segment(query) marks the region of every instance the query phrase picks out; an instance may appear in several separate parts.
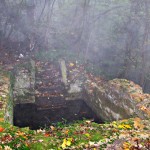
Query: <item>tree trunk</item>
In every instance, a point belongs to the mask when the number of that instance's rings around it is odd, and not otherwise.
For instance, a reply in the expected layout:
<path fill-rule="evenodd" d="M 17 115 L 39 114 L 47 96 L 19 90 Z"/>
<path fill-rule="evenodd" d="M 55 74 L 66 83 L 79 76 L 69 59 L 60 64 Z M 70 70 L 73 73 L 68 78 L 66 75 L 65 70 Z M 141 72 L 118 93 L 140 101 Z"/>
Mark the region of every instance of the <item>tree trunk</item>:
<path fill-rule="evenodd" d="M 147 70 L 146 59 L 146 54 L 147 56 L 146 52 L 148 47 L 148 43 L 149 29 L 149 20 L 148 20 L 150 16 L 149 13 L 149 4 L 147 0 L 144 1 L 145 9 L 145 15 L 144 22 L 145 26 L 144 33 L 143 41 L 141 47 L 142 57 L 141 55 L 142 59 L 142 63 L 141 61 L 142 64 L 141 66 L 142 68 L 140 78 L 140 84 L 142 87 L 143 89 L 145 85 L 145 78 Z"/>

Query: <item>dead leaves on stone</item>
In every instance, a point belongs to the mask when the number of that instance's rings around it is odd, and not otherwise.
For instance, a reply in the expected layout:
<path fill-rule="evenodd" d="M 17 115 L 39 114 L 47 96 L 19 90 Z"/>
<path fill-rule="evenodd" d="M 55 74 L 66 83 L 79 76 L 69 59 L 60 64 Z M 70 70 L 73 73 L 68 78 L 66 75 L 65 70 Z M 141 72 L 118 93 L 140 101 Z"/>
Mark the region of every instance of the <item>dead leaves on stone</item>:
<path fill-rule="evenodd" d="M 137 129 L 143 129 L 144 127 L 144 126 L 141 119 L 139 118 L 135 118 L 134 121 L 134 128 Z"/>
<path fill-rule="evenodd" d="M 4 122 L 4 116 L 6 107 L 7 103 L 6 105 L 7 101 L 8 94 L 9 88 L 9 78 L 2 74 L 0 74 L 0 122 Z"/>
<path fill-rule="evenodd" d="M 140 86 L 131 81 L 129 81 L 125 79 L 115 79 L 110 81 L 109 82 L 110 86 L 112 86 L 121 91 L 123 91 L 128 94 L 130 98 L 134 101 L 135 101 L 137 107 L 136 108 L 142 111 L 143 111 L 144 115 L 146 115 L 148 119 L 149 117 L 150 119 L 150 94 L 145 94 Z"/>
<path fill-rule="evenodd" d="M 55 65 L 51 62 L 47 62 L 37 61 L 36 64 L 36 69 L 37 67 L 36 72 L 36 89 L 35 94 L 36 92 L 36 97 L 41 97 L 41 98 L 45 97 L 49 99 L 55 97 L 63 97 L 63 88 L 62 84 L 59 70 L 57 66 L 58 65 Z"/>
<path fill-rule="evenodd" d="M 79 149 L 90 150 L 100 150 L 98 149 L 107 150 L 149 150 L 150 143 L 149 138 L 150 134 L 148 133 L 150 128 L 149 125 L 149 120 L 142 120 L 138 118 L 134 118 L 136 119 L 123 120 L 115 122 L 103 124 L 97 124 L 89 120 L 81 122 L 81 121 L 76 123 L 67 125 L 63 124 L 56 126 L 50 126 L 49 128 L 36 130 L 31 132 L 29 129 L 23 129 L 15 128 L 11 126 L 6 128 L 2 127 L 2 135 L 3 135 L 0 139 L 3 144 L 0 143 L 3 147 L 6 146 L 10 146 L 10 142 L 12 144 L 11 146 L 12 150 L 15 146 L 21 147 L 25 147 L 29 149 L 38 149 L 38 145 L 44 149 L 50 148 L 53 149 L 75 150 Z"/>
<path fill-rule="evenodd" d="M 119 128 L 118 134 L 119 134 L 118 138 L 115 140 L 113 144 L 107 146 L 106 150 L 113 150 L 111 149 L 118 150 L 149 150 L 150 146 L 150 122 L 149 120 L 145 121 L 140 119 L 141 118 L 135 118 L 133 119 L 127 120 L 123 120 L 118 122 L 114 122 L 112 123 L 115 128 Z"/>

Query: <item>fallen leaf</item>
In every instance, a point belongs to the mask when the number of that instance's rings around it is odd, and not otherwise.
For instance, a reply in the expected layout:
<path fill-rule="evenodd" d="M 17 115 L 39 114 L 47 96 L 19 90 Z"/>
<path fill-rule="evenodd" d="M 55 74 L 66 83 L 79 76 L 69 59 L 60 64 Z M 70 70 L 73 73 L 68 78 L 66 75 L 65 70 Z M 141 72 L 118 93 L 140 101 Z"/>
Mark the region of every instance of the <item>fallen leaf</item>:
<path fill-rule="evenodd" d="M 40 143 L 44 141 L 41 139 L 37 141 L 40 142 Z"/>
<path fill-rule="evenodd" d="M 69 66 L 73 67 L 75 65 L 72 63 L 70 63 Z"/>
<path fill-rule="evenodd" d="M 53 132 L 55 129 L 55 127 L 54 126 L 50 126 L 50 128 Z"/>
<path fill-rule="evenodd" d="M 89 139 L 90 135 L 89 133 L 85 133 L 85 137 L 86 135 Z"/>
<path fill-rule="evenodd" d="M 67 136 L 68 134 L 69 130 L 65 130 L 64 132 Z"/>
<path fill-rule="evenodd" d="M 135 118 L 134 121 L 134 128 L 139 129 L 143 129 L 144 127 L 144 125 L 140 122 L 142 122 L 140 118 Z"/>
<path fill-rule="evenodd" d="M 86 123 L 89 124 L 92 122 L 90 120 L 86 120 Z"/>
<path fill-rule="evenodd" d="M 3 122 L 4 120 L 4 118 L 0 118 L 0 122 Z"/>
<path fill-rule="evenodd" d="M 12 148 L 8 146 L 4 146 L 4 150 L 12 150 Z"/>
<path fill-rule="evenodd" d="M 118 127 L 118 128 L 123 129 L 131 129 L 131 126 L 129 125 L 124 124 L 120 124 Z"/>
<path fill-rule="evenodd" d="M 130 150 L 130 143 L 126 142 L 124 142 L 123 145 L 123 150 Z"/>
<path fill-rule="evenodd" d="M 51 135 L 49 133 L 45 133 L 44 135 L 45 137 L 49 137 Z"/>
<path fill-rule="evenodd" d="M 3 132 L 4 130 L 4 128 L 2 127 L 0 127 L 0 132 Z"/>
<path fill-rule="evenodd" d="M 62 145 L 61 145 L 63 149 L 66 149 L 66 147 L 70 146 L 72 142 L 73 139 L 71 138 L 66 138 L 68 139 L 64 139 Z"/>

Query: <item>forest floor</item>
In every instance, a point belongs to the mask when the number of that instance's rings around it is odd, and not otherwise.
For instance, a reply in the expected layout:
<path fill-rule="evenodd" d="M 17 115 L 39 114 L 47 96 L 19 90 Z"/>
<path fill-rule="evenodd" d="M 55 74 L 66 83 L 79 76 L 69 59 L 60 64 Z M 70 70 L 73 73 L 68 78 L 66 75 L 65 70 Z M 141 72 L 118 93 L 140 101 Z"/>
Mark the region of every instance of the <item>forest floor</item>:
<path fill-rule="evenodd" d="M 35 130 L 31 130 L 28 128 L 22 128 L 16 127 L 4 122 L 4 107 L 6 106 L 5 102 L 8 97 L 9 87 L 9 81 L 7 76 L 1 74 L 0 79 L 0 150 L 59 150 L 63 150 L 61 149 L 72 150 L 150 150 L 150 120 L 142 120 L 139 118 L 133 118 L 125 120 L 117 121 L 101 124 L 96 123 L 89 120 L 79 121 L 69 124 L 64 123 L 60 122 L 55 126 L 50 126 L 46 128 L 42 129 Z M 21 60 L 17 59 L 15 61 L 10 59 L 8 54 L 4 52 L 4 56 L 5 63 L 1 61 L 1 64 L 7 71 L 13 68 L 12 61 L 15 64 Z"/>
<path fill-rule="evenodd" d="M 51 126 L 49 128 L 36 130 L 34 131 L 27 128 L 19 128 L 9 125 L 5 123 L 1 122 L 0 129 L 0 149 L 9 150 L 13 149 L 20 150 L 49 150 L 47 149 L 56 150 L 66 149 L 75 150 L 97 150 L 101 149 L 112 150 L 150 150 L 150 143 L 149 138 L 150 136 L 148 132 L 149 130 L 148 121 L 144 121 L 137 118 L 133 118 L 135 119 L 124 120 L 117 122 L 108 123 L 102 124 L 98 124 L 87 120 L 78 122 L 71 124 L 67 124 L 69 125 L 58 123 L 57 127 Z"/>
<path fill-rule="evenodd" d="M 77 121 L 71 124 L 68 124 L 60 122 L 55 126 L 50 126 L 46 128 L 42 129 L 35 130 L 31 130 L 28 128 L 20 128 L 16 127 L 4 122 L 4 107 L 6 106 L 5 102 L 8 97 L 9 87 L 9 81 L 6 75 L 1 75 L 0 86 L 0 150 L 41 150 L 59 150 L 63 149 L 78 150 L 97 150 L 101 149 L 112 150 L 150 150 L 150 120 L 142 120 L 139 118 L 133 118 L 125 120 L 117 121 L 101 124 L 96 123 L 89 120 Z"/>

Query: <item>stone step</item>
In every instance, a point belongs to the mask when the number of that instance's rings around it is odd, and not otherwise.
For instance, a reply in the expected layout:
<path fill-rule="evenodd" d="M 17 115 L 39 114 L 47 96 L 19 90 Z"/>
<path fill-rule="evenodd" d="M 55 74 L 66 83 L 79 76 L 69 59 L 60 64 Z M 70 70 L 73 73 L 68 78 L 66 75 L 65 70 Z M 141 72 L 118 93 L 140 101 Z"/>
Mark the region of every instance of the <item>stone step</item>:
<path fill-rule="evenodd" d="M 35 83 L 35 89 L 44 88 L 46 87 L 46 88 L 48 87 L 54 89 L 54 88 L 58 88 L 59 87 L 59 88 L 63 88 L 63 89 L 65 88 L 63 84 L 58 82 L 42 82 L 41 83 L 39 82 L 39 83 Z M 59 86 L 60 86 L 60 87 Z"/>
<path fill-rule="evenodd" d="M 58 110 L 62 109 L 67 108 L 67 106 L 59 105 L 55 106 L 44 106 L 40 107 L 42 106 L 38 107 L 37 106 L 37 110 L 50 110 L 53 111 L 51 110 L 55 111 L 57 109 Z"/>
<path fill-rule="evenodd" d="M 56 80 L 51 81 L 47 80 L 48 81 L 44 80 L 46 81 L 41 81 L 35 82 L 35 84 L 36 88 L 41 87 L 49 87 L 58 86 L 59 85 L 63 87 L 63 83 L 58 81 L 54 81 Z"/>
<path fill-rule="evenodd" d="M 50 85 L 46 86 L 47 85 L 37 85 L 35 86 L 35 90 L 39 92 L 47 92 L 45 91 L 50 92 L 56 92 L 56 91 L 60 93 L 61 92 L 65 92 L 65 88 L 62 86 L 57 86 L 57 84 L 51 86 Z"/>
<path fill-rule="evenodd" d="M 63 103 L 67 101 L 65 100 L 64 99 L 64 98 L 60 96 L 61 97 L 57 96 L 59 97 L 48 97 L 50 98 L 46 97 L 35 97 L 36 101 L 35 100 L 36 105 L 38 103 L 42 103 L 40 104 L 45 103 L 52 103 L 50 104 L 55 103 L 53 104 Z"/>
<path fill-rule="evenodd" d="M 36 74 L 35 78 L 38 79 L 52 79 L 53 80 L 54 79 L 61 78 L 61 76 L 55 76 L 50 74 L 50 75 L 37 76 Z"/>
<path fill-rule="evenodd" d="M 63 96 L 63 92 L 61 93 L 56 93 L 52 92 L 54 93 L 47 92 L 43 93 L 45 92 L 41 93 L 35 94 L 36 97 L 46 98 L 45 97 L 48 99 L 58 97 L 65 97 Z"/>
<path fill-rule="evenodd" d="M 36 76 L 44 76 L 48 75 L 46 76 L 52 75 L 56 77 L 60 76 L 61 75 L 60 72 L 56 71 L 51 72 L 53 71 L 44 71 L 42 72 L 36 72 Z"/>
<path fill-rule="evenodd" d="M 48 98 L 50 99 L 41 97 L 36 97 L 36 102 L 35 103 L 37 108 L 47 108 L 45 109 L 51 108 L 66 107 L 66 102 L 62 97 Z"/>
<path fill-rule="evenodd" d="M 64 87 L 60 86 L 56 86 L 58 85 L 54 86 L 46 86 L 48 87 L 43 86 L 45 87 L 39 86 L 35 89 L 40 92 L 47 92 L 54 93 L 52 92 L 57 93 L 61 93 L 65 91 Z"/>
<path fill-rule="evenodd" d="M 44 81 L 42 82 L 47 81 L 45 82 L 52 81 L 56 81 L 54 82 L 58 81 L 56 82 L 61 82 L 61 76 L 60 78 L 50 77 L 52 76 L 48 76 L 44 77 L 36 77 L 36 83 L 39 82 Z"/>
<path fill-rule="evenodd" d="M 61 68 L 59 66 L 47 65 L 42 65 L 38 67 L 37 66 L 37 71 L 50 70 L 59 70 Z"/>
<path fill-rule="evenodd" d="M 59 69 L 59 66 L 55 64 L 55 66 L 52 61 L 52 63 L 48 62 L 49 63 L 42 63 L 38 66 L 36 65 L 37 68 L 41 68 L 46 69 L 50 68 L 55 69 Z"/>

